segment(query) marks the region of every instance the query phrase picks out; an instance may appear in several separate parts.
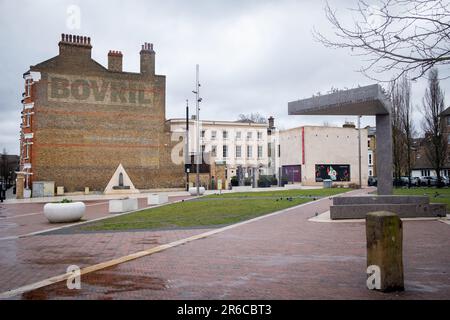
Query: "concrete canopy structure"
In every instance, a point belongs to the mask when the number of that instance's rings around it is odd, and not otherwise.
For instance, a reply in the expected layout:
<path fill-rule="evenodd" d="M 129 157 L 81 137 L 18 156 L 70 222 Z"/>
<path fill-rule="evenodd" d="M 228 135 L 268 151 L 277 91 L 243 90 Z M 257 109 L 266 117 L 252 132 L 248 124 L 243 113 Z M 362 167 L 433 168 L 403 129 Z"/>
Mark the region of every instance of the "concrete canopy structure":
<path fill-rule="evenodd" d="M 390 114 L 390 103 L 386 97 L 384 92 L 379 84 L 372 85 L 346 90 L 339 90 L 330 94 L 315 96 L 306 99 L 294 101 L 288 103 L 288 115 L 352 115 L 357 116 L 361 115 L 372 116 Z"/>
<path fill-rule="evenodd" d="M 378 188 L 378 195 L 388 195 L 392 194 L 392 142 L 390 118 L 390 103 L 380 85 L 376 84 L 347 90 L 341 90 L 325 95 L 314 96 L 306 99 L 294 101 L 288 103 L 288 115 L 333 115 L 376 116 L 377 138 L 378 143 L 376 153 Z"/>

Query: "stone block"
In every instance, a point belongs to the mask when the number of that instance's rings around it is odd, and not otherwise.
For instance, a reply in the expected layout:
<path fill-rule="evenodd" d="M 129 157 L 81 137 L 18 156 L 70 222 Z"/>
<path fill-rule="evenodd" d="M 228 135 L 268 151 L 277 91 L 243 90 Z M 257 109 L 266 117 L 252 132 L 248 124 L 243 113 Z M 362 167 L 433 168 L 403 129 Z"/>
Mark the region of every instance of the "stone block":
<path fill-rule="evenodd" d="M 138 208 L 138 199 L 136 198 L 125 198 L 121 199 L 117 199 L 109 200 L 109 213 L 118 213 L 131 211 L 139 209 Z"/>
<path fill-rule="evenodd" d="M 366 219 L 367 258 L 367 264 L 368 270 L 372 270 L 375 272 L 369 275 L 367 284 L 369 289 L 376 289 L 385 292 L 396 291 L 400 291 L 404 290 L 403 264 L 402 255 L 403 235 L 402 222 L 397 214 L 385 211 L 372 212 L 367 214 Z"/>
<path fill-rule="evenodd" d="M 147 197 L 147 204 L 150 205 L 156 205 L 163 204 L 168 202 L 168 195 L 166 194 L 160 194 L 154 193 L 156 194 L 152 194 Z"/>
<path fill-rule="evenodd" d="M 378 211 L 388 211 L 395 212 L 401 218 L 432 218 L 446 216 L 446 204 L 417 204 L 411 203 L 409 204 L 366 204 L 344 205 L 334 205 L 330 207 L 330 216 L 332 220 L 347 219 L 364 219 L 369 212 Z"/>
<path fill-rule="evenodd" d="M 64 187 L 62 186 L 57 186 L 57 196 L 64 195 Z"/>
<path fill-rule="evenodd" d="M 365 204 L 369 205 L 376 204 L 429 204 L 429 197 L 425 196 L 403 196 L 381 195 L 377 196 L 377 195 L 372 196 L 342 196 L 333 198 L 333 205 L 348 205 Z"/>

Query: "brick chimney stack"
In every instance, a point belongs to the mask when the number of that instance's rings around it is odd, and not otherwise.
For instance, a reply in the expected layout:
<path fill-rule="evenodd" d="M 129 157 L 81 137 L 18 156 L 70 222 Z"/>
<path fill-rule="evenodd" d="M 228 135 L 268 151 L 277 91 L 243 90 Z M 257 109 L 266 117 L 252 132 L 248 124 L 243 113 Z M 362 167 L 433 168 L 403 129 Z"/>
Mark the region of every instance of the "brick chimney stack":
<path fill-rule="evenodd" d="M 271 115 L 268 119 L 269 127 L 270 129 L 274 129 L 275 128 L 274 123 L 274 117 L 272 116 Z"/>
<path fill-rule="evenodd" d="M 144 43 L 146 44 L 142 45 L 142 49 L 140 52 L 140 73 L 142 74 L 151 75 L 155 75 L 155 52 L 153 49 L 153 44 L 149 43 Z"/>
<path fill-rule="evenodd" d="M 92 48 L 91 41 L 90 37 L 75 35 L 65 34 L 61 34 L 61 40 L 59 43 L 59 55 L 70 55 L 75 56 L 86 57 L 91 58 L 91 52 Z"/>
<path fill-rule="evenodd" d="M 123 56 L 121 51 L 118 51 L 110 50 L 108 54 L 108 70 L 113 71 L 122 72 L 122 62 Z"/>

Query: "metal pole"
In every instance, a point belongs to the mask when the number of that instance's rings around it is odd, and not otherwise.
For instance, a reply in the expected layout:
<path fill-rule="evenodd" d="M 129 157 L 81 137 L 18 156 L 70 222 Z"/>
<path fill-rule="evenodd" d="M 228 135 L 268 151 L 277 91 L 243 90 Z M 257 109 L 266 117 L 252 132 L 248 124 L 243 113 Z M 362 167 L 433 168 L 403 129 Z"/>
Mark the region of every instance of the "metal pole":
<path fill-rule="evenodd" d="M 196 174 L 196 180 L 197 196 L 201 195 L 200 194 L 200 175 L 199 177 L 200 163 L 201 158 L 200 151 L 200 138 L 199 117 L 199 101 L 200 103 L 199 94 L 199 66 L 197 63 L 196 68 L 196 120 L 196 126 L 197 149 Z"/>
<path fill-rule="evenodd" d="M 190 158 L 189 143 L 189 108 L 188 101 L 186 98 L 186 138 L 185 136 L 186 141 L 186 145 L 185 150 L 186 148 L 185 161 L 186 181 L 187 185 L 186 186 L 186 191 L 189 191 L 189 179 L 190 167 L 187 166 L 191 164 Z"/>
<path fill-rule="evenodd" d="M 361 137 L 360 122 L 361 116 L 358 116 L 358 152 L 358 156 L 359 174 L 359 184 L 360 188 L 362 188 L 362 184 L 361 167 Z"/>

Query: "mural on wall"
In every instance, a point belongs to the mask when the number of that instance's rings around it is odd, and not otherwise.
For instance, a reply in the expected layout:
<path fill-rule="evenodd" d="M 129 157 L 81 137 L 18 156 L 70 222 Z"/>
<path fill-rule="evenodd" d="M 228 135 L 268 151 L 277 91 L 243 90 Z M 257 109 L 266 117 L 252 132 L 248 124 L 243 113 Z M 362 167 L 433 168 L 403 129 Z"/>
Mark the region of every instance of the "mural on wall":
<path fill-rule="evenodd" d="M 350 165 L 330 164 L 315 164 L 316 178 L 316 182 L 320 182 L 326 179 L 330 179 L 333 181 L 350 181 Z"/>

